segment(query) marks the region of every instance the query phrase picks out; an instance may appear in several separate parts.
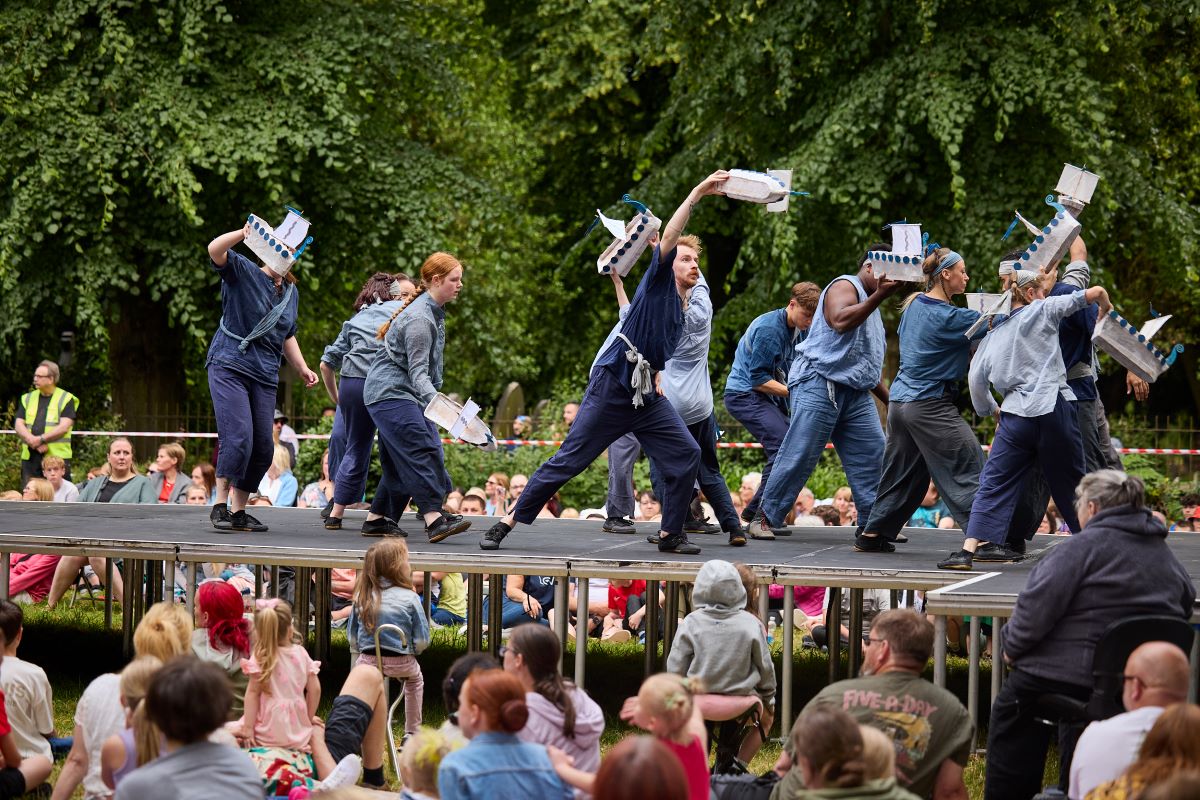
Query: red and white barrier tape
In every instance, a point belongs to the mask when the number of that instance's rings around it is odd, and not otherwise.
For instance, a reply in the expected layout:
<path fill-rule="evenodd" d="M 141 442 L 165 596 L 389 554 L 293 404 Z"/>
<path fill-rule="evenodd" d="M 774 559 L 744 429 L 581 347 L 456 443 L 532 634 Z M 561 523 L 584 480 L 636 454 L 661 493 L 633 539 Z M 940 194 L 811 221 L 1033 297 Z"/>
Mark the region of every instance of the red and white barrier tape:
<path fill-rule="evenodd" d="M 72 431 L 73 436 L 133 437 L 154 438 L 171 440 L 184 439 L 216 439 L 219 435 L 215 433 L 166 432 L 160 431 L 86 431 Z M 1200 449 L 1160 448 L 1120 448 L 1122 454 L 1173 455 L 1200 456 Z M 545 446 L 556 447 L 561 446 L 563 440 L 497 439 L 496 444 L 503 446 Z M 762 449 L 762 444 L 755 442 L 717 442 L 716 447 L 720 449 Z M 299 440 L 317 440 L 326 441 L 330 439 L 330 434 L 296 434 Z M 444 438 L 440 440 L 445 444 L 466 443 L 454 439 Z M 16 434 L 13 429 L 0 430 L 0 435 Z M 980 445 L 984 451 L 990 450 L 990 445 Z M 833 449 L 833 445 L 829 442 L 825 449 Z"/>

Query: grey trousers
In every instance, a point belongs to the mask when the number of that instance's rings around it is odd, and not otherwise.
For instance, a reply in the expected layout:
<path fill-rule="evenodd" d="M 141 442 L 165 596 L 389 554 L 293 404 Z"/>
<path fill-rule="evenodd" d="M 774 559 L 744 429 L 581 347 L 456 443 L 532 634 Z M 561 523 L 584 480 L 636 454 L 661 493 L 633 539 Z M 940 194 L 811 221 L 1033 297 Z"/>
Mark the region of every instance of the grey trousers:
<path fill-rule="evenodd" d="M 633 518 L 635 506 L 633 478 L 633 466 L 641 452 L 641 446 L 636 436 L 630 432 L 615 440 L 608 448 L 608 492 L 606 502 L 606 512 L 608 517 L 618 517 Z"/>
<path fill-rule="evenodd" d="M 889 403 L 887 426 L 887 440 L 882 471 L 875 502 L 864 530 L 892 540 L 920 505 L 931 478 L 955 522 L 965 530 L 984 461 L 980 444 L 954 404 L 945 398 Z"/>

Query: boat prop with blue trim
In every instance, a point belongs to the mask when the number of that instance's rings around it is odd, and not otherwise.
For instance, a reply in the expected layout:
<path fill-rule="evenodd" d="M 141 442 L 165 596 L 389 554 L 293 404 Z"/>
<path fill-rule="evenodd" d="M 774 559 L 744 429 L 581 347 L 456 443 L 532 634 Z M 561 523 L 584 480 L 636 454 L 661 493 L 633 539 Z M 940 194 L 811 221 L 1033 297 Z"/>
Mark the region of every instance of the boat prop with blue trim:
<path fill-rule="evenodd" d="M 928 234 L 922 234 L 920 223 L 908 223 L 905 221 L 888 224 L 883 230 L 890 230 L 892 238 L 892 251 L 869 251 L 868 256 L 872 264 L 872 268 L 877 277 L 906 282 L 925 283 L 926 279 L 922 267 L 926 255 L 925 250 L 928 243 Z"/>
<path fill-rule="evenodd" d="M 1173 364 L 1178 354 L 1185 350 L 1182 344 L 1174 344 L 1166 353 L 1159 349 L 1151 340 L 1172 316 L 1162 315 L 1143 323 L 1140 329 L 1122 317 L 1113 309 L 1100 317 L 1094 330 L 1092 341 L 1100 349 L 1107 353 L 1129 370 L 1151 384 Z"/>
<path fill-rule="evenodd" d="M 263 264 L 279 277 L 285 276 L 294 266 L 313 239 L 309 234 L 310 222 L 302 216 L 302 212 L 286 205 L 287 215 L 277 228 L 273 228 L 260 217 L 253 214 L 248 215 L 247 222 L 251 229 L 250 235 L 246 238 L 245 243 L 254 254 L 259 257 Z"/>
<path fill-rule="evenodd" d="M 791 191 L 792 170 L 770 170 L 763 172 L 733 168 L 720 190 L 723 195 L 732 199 L 766 205 L 768 212 L 787 212 L 791 196 L 808 196 L 807 192 Z"/>
<path fill-rule="evenodd" d="M 424 416 L 447 431 L 450 438 L 459 439 L 479 447 L 485 451 L 491 452 L 497 450 L 497 444 L 494 436 L 487 425 L 477 417 L 481 408 L 469 398 L 465 404 L 460 404 L 439 392 L 433 398 L 424 410 Z"/>
<path fill-rule="evenodd" d="M 613 241 L 597 260 L 598 273 L 607 274 L 615 271 L 622 277 L 626 276 L 646 248 L 651 238 L 661 227 L 661 220 L 655 216 L 649 208 L 626 194 L 621 200 L 634 208 L 636 212 L 633 218 L 627 223 L 607 217 L 598 209 L 592 227 L 599 223 L 614 236 Z"/>

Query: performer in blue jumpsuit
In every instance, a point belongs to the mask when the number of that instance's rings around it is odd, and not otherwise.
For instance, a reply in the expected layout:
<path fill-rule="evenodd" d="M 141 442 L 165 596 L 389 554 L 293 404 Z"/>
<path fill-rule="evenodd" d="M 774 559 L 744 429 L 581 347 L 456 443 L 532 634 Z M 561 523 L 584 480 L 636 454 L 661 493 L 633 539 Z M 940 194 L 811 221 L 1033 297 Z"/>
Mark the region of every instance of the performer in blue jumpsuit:
<path fill-rule="evenodd" d="M 718 194 L 728 174 L 719 170 L 698 185 L 670 219 L 622 323 L 621 332 L 596 364 L 574 423 L 559 451 L 534 473 L 513 510 L 487 532 L 480 542 L 481 549 L 496 550 L 517 521 L 528 525 L 558 489 L 594 461 L 611 444 L 626 433 L 634 433 L 649 457 L 657 463 L 664 483 L 663 514 L 658 550 L 693 555 L 701 550 L 689 542 L 682 528 L 691 498 L 701 452 L 677 412 L 655 389 L 653 372 L 662 370 L 678 344 L 684 328 L 684 297 L 675 278 L 695 268 L 699 254 L 679 241 L 694 205 L 705 195 Z"/>
<path fill-rule="evenodd" d="M 340 530 L 345 507 L 363 498 L 376 429 L 363 401 L 363 390 L 367 372 L 382 343 L 377 337 L 378 330 L 416 291 L 415 284 L 404 274 L 393 275 L 381 272 L 372 276 L 364 285 L 354 304 L 356 313 L 344 323 L 337 339 L 325 349 L 320 366 L 322 378 L 331 399 L 337 407 L 330 438 L 329 476 L 335 485 L 334 492 L 322 513 L 326 517 L 325 528 L 331 530 Z"/>
<path fill-rule="evenodd" d="M 232 249 L 250 234 L 249 222 L 242 229 L 219 236 L 207 245 L 211 264 L 221 278 L 222 317 L 207 354 L 206 370 L 217 423 L 219 448 L 216 470 L 216 501 L 210 513 L 211 523 L 220 531 L 266 532 L 267 527 L 244 510 L 248 498 L 258 487 L 274 456 L 273 423 L 279 367 L 285 356 L 310 388 L 319 380 L 307 366 L 295 337 L 298 303 L 295 277 L 287 269 L 282 273 L 257 265 Z"/>

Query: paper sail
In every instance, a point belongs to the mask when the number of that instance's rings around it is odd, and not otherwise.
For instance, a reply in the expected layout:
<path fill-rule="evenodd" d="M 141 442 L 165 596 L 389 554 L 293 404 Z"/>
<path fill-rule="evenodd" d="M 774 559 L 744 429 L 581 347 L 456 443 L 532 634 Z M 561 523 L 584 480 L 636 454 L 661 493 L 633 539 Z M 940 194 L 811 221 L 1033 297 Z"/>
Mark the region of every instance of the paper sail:
<path fill-rule="evenodd" d="M 888 225 L 892 238 L 892 248 L 891 252 L 881 251 L 872 251 L 868 253 L 874 271 L 879 278 L 886 278 L 898 281 L 919 283 L 924 284 L 926 279 L 922 269 L 924 258 L 924 246 L 920 224 L 903 222 Z"/>
<path fill-rule="evenodd" d="M 1151 340 L 1172 316 L 1168 314 L 1146 321 L 1139 329 L 1141 335 L 1145 336 L 1147 341 Z"/>
<path fill-rule="evenodd" d="M 966 297 L 968 308 L 981 312 L 981 317 L 963 334 L 969 339 L 973 338 L 982 327 L 987 324 L 989 319 L 996 316 L 1011 313 L 1011 292 L 1007 291 L 999 294 L 987 293 L 967 293 Z"/>
<path fill-rule="evenodd" d="M 619 220 L 613 219 L 606 216 L 597 208 L 596 214 L 604 228 L 609 231 L 611 235 L 624 241 L 626 237 L 626 229 L 624 224 Z"/>
<path fill-rule="evenodd" d="M 605 274 L 615 271 L 622 277 L 627 275 L 646 248 L 651 237 L 660 229 L 662 222 L 646 207 L 644 211 L 640 211 L 622 228 L 620 221 L 608 218 L 596 211 L 600 220 L 606 229 L 613 233 L 614 239 L 597 260 L 598 273 Z"/>
<path fill-rule="evenodd" d="M 1099 176 L 1084 169 L 1065 163 L 1063 170 L 1055 190 L 1064 197 L 1075 201 L 1081 206 L 1090 203 L 1094 192 L 1099 180 Z"/>
<path fill-rule="evenodd" d="M 488 452 L 497 450 L 495 438 L 486 424 L 478 418 L 479 406 L 469 399 L 462 406 L 441 393 L 437 393 L 424 410 L 424 416 L 446 430 L 452 438 L 460 439 L 480 447 Z"/>
<path fill-rule="evenodd" d="M 720 192 L 731 199 L 767 205 L 767 211 L 787 211 L 791 192 L 791 170 L 772 170 L 767 173 L 741 169 L 732 169 Z"/>
<path fill-rule="evenodd" d="M 260 217 L 253 214 L 248 215 L 247 221 L 252 231 L 245 241 L 250 250 L 270 269 L 278 274 L 284 274 L 291 269 L 313 239 L 308 234 L 311 223 L 289 206 L 287 215 L 278 228 L 273 228 Z"/>
<path fill-rule="evenodd" d="M 1100 317 L 1093 334 L 1092 341 L 1100 349 L 1107 353 L 1129 370 L 1151 384 L 1173 364 L 1178 354 L 1183 351 L 1183 345 L 1175 344 L 1166 354 L 1149 340 L 1162 326 L 1168 317 L 1160 317 L 1146 324 L 1151 332 L 1140 331 L 1113 310 Z"/>

